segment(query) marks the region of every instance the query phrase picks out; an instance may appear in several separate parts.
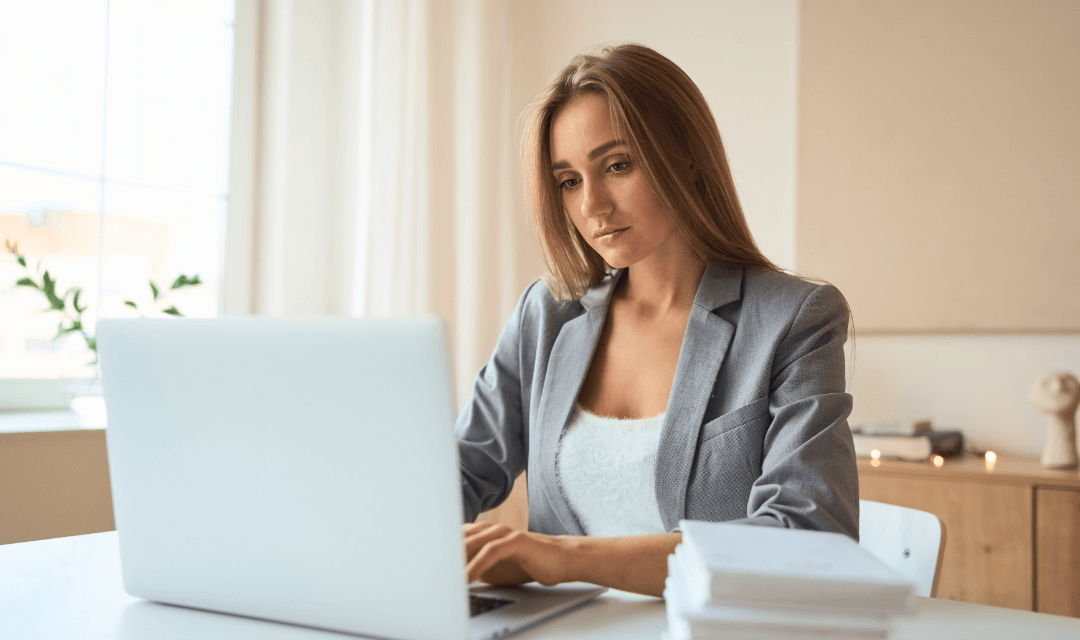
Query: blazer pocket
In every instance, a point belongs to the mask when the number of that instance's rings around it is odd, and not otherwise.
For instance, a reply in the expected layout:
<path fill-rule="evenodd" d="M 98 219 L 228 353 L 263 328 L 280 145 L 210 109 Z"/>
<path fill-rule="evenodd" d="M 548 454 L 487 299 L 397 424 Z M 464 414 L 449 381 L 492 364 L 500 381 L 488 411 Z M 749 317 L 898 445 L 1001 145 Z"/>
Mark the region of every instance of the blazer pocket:
<path fill-rule="evenodd" d="M 740 408 L 707 422 L 702 428 L 701 441 L 703 443 L 719 435 L 743 426 L 760 418 L 768 415 L 768 397 L 762 397 Z"/>

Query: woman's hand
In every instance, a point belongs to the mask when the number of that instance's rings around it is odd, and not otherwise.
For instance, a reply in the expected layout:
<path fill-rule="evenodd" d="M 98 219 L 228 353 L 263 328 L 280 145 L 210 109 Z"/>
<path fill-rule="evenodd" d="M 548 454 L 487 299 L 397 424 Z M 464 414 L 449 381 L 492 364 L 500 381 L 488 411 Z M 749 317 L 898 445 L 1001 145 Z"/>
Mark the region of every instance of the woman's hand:
<path fill-rule="evenodd" d="M 468 581 L 480 581 L 496 585 L 514 585 L 534 581 L 549 586 L 570 581 L 571 551 L 567 538 L 517 530 L 505 526 L 488 523 L 477 523 L 463 525 L 467 564 Z"/>
<path fill-rule="evenodd" d="M 555 536 L 515 530 L 505 526 L 488 523 L 464 524 L 468 579 L 496 585 L 515 585 L 535 581 L 547 586 L 573 581 L 581 581 L 646 595 L 662 596 L 667 575 L 667 558 L 681 541 L 681 532 L 615 537 Z"/>

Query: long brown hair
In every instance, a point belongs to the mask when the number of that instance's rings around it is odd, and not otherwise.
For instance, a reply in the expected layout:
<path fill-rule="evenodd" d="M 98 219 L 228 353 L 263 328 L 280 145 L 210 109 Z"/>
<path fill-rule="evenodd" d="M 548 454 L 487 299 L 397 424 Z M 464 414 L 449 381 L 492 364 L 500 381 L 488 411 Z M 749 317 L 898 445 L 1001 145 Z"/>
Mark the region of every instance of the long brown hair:
<path fill-rule="evenodd" d="M 702 93 L 686 73 L 660 53 L 640 44 L 624 44 L 577 56 L 559 72 L 530 111 L 522 147 L 526 188 L 544 257 L 553 279 L 548 283 L 557 299 L 576 299 L 605 276 L 610 268 L 578 233 L 564 207 L 551 170 L 550 129 L 554 115 L 573 99 L 588 92 L 605 96 L 611 121 L 619 136 L 627 141 L 634 162 L 643 170 L 658 199 L 697 258 L 742 267 L 780 270 L 757 248 L 739 202 L 717 124 Z"/>

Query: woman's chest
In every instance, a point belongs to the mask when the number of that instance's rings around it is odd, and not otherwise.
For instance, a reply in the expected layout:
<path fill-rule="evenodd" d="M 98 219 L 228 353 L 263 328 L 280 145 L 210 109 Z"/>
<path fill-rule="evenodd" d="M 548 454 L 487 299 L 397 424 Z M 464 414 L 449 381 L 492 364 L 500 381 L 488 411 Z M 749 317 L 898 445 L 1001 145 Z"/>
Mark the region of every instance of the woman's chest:
<path fill-rule="evenodd" d="M 688 314 L 684 313 L 650 321 L 612 310 L 604 326 L 578 398 L 579 404 L 598 414 L 627 418 L 638 418 L 656 415 L 666 410 L 686 328 Z"/>

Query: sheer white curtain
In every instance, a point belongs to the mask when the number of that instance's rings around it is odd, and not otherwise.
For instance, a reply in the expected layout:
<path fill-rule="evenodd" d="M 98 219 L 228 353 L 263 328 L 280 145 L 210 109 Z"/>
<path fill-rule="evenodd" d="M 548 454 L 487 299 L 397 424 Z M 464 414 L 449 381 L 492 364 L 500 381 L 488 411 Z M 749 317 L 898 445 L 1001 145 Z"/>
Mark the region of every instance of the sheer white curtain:
<path fill-rule="evenodd" d="M 512 217 L 521 215 L 511 187 L 519 172 L 509 91 L 510 57 L 505 0 L 249 0 L 238 9 L 238 34 L 250 30 L 252 45 L 238 53 L 237 85 L 254 84 L 250 105 L 238 101 L 234 127 L 233 196 L 230 212 L 225 307 L 231 313 L 390 315 L 437 314 L 447 322 L 459 395 L 463 399 L 519 294 L 515 256 L 522 242 Z"/>

